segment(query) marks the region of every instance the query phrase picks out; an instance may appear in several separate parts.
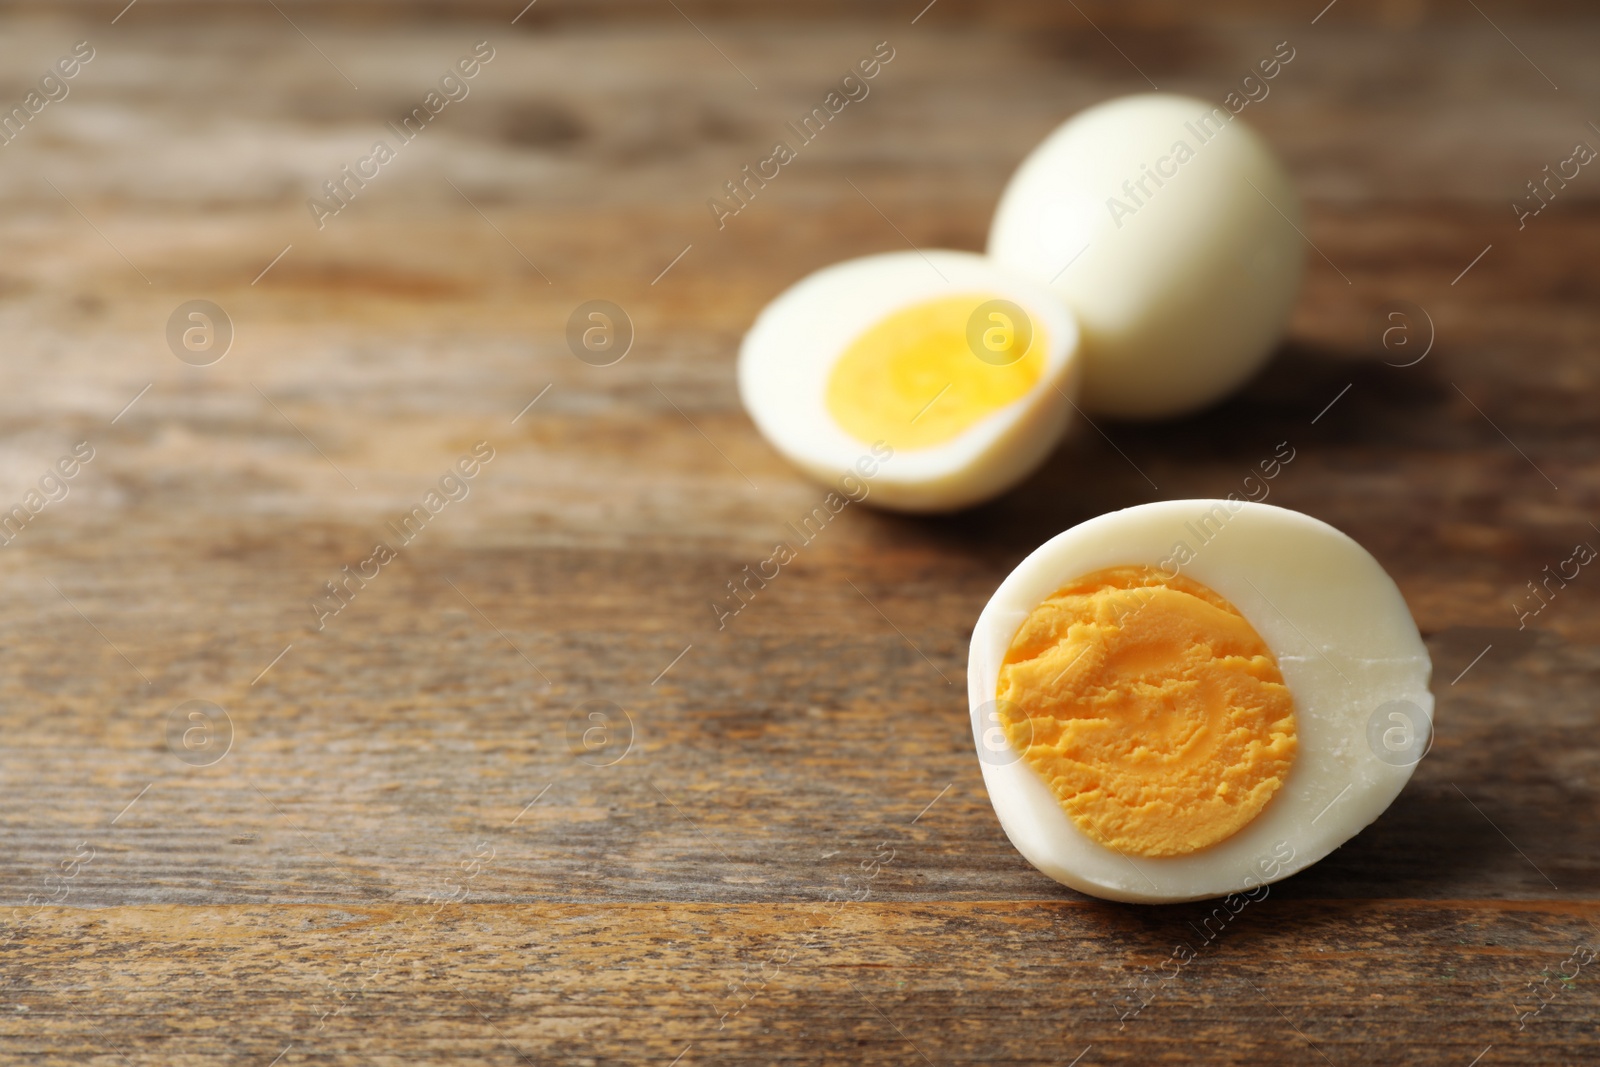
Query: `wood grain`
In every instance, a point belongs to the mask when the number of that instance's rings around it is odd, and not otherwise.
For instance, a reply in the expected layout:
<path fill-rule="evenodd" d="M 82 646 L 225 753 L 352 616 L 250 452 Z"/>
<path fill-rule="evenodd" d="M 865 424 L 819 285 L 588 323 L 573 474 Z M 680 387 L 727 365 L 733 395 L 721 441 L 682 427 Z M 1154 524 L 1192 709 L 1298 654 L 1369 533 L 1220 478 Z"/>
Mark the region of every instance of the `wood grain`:
<path fill-rule="evenodd" d="M 1600 598 L 1585 573 L 1521 630 L 1514 601 L 1580 540 L 1599 544 L 1597 179 L 1586 173 L 1519 231 L 1509 201 L 1589 130 L 1596 23 L 1576 7 L 1439 15 L 1430 7 L 1293 12 L 1250 3 L 1209 21 L 1133 4 L 1108 38 L 1056 14 L 983 18 L 956 4 L 862 15 L 711 9 L 636 24 L 612 17 L 395 9 L 391 18 L 144 5 L 116 12 L 10 6 L 0 36 L 1 101 L 15 99 L 75 40 L 93 40 L 97 58 L 1 157 L 0 510 L 85 439 L 96 456 L 0 553 L 0 903 L 0 1059 L 22 1063 L 792 1063 L 1586 1063 L 1600 1057 L 1600 1006 L 1588 970 L 1518 1025 L 1541 983 L 1598 934 Z M 1332 521 L 1371 549 L 1402 585 L 1435 658 L 1439 737 L 1410 786 L 1379 823 L 1239 916 L 1174 979 L 1161 978 L 1175 944 L 1200 938 L 1209 907 L 1133 908 L 1080 898 L 1028 868 L 998 830 L 973 759 L 963 685 L 969 628 L 996 583 L 1037 543 L 1092 514 L 1153 499 L 1226 494 L 1282 440 L 1297 451 L 1270 500 Z M 1041 135 L 1079 106 L 1150 85 L 1217 99 L 1285 37 L 1298 56 L 1245 116 L 1281 149 L 1307 198 L 1311 269 L 1289 342 L 1261 378 L 1219 408 L 1173 424 L 1083 426 L 1024 488 L 952 518 L 903 518 L 853 505 L 722 630 L 710 604 L 822 495 L 767 448 L 738 406 L 731 373 L 737 339 L 764 302 L 808 271 L 844 257 L 907 246 L 978 248 L 1005 177 Z M 898 50 L 871 92 L 721 231 L 704 202 L 879 40 Z M 471 89 L 319 231 L 304 203 L 481 39 L 497 51 Z M 310 602 L 481 440 L 495 451 L 471 486 L 319 631 Z M 613 367 L 586 366 L 566 349 L 567 316 L 592 298 L 620 303 L 637 329 L 633 350 Z M 225 359 L 193 368 L 167 350 L 167 318 L 193 298 L 221 304 L 237 334 Z M 226 756 L 195 767 L 169 747 L 169 717 L 191 699 L 216 703 L 232 726 Z M 1407 368 L 1372 335 L 1394 300 L 1421 306 L 1437 334 L 1427 360 Z M 627 713 L 598 759 L 573 753 L 595 700 Z"/>
<path fill-rule="evenodd" d="M 811 905 L 653 904 L 154 906 L 51 912 L 34 922 L 0 1033 L 20 1056 L 138 1060 L 158 1051 L 173 1062 L 417 1058 L 470 1062 L 723 1062 L 727 1063 L 1092 1062 L 1465 1063 L 1491 1045 L 1500 1063 L 1587 1062 L 1600 1046 L 1582 982 L 1554 994 L 1521 1031 L 1512 1015 L 1481 1010 L 1509 984 L 1521 984 L 1526 956 L 1559 970 L 1567 952 L 1548 959 L 1547 941 L 1588 939 L 1596 905 L 1439 901 L 1277 901 L 1269 897 L 1221 924 L 1203 904 L 1142 910 L 1068 901 Z M 373 1030 L 403 1027 L 404 1051 Z M 1175 944 L 1192 950 L 1185 966 L 1172 965 Z"/>

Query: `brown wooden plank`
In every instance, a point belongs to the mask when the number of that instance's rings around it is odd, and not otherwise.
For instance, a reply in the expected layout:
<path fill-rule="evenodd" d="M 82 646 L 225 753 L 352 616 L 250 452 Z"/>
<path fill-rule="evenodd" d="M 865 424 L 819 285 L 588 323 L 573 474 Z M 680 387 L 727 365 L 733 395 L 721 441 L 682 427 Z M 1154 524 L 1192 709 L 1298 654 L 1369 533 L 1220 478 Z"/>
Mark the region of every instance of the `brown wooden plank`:
<path fill-rule="evenodd" d="M 1234 915 L 1199 904 L 1143 909 L 1092 902 L 713 904 L 157 906 L 45 911 L 31 921 L 26 946 L 12 945 L 0 1048 L 38 1062 L 208 1063 L 236 1059 L 306 1063 L 357 1057 L 385 1064 L 419 1056 L 465 1062 L 704 1063 L 1067 1063 L 1203 1063 L 1461 1064 L 1491 1048 L 1494 1063 L 1580 1062 L 1600 1051 L 1592 982 L 1552 983 L 1542 1006 L 1526 985 L 1567 966 L 1575 943 L 1592 944 L 1596 905 L 1484 901 L 1281 901 L 1269 896 Z"/>

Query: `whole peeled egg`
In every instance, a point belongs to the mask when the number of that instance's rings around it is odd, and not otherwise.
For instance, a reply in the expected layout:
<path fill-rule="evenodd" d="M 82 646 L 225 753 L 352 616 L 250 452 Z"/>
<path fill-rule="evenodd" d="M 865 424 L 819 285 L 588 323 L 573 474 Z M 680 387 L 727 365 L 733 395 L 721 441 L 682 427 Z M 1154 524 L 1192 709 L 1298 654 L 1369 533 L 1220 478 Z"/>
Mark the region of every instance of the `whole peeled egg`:
<path fill-rule="evenodd" d="M 1025 859 L 1051 878 L 1093 896 L 1125 901 L 1166 902 L 1230 895 L 1261 899 L 1267 885 L 1323 858 L 1379 816 L 1399 794 L 1432 740 L 1429 655 L 1397 586 L 1364 548 L 1330 525 L 1284 508 L 1232 499 L 1155 502 L 1099 516 L 1056 536 L 1029 555 L 999 586 L 974 627 L 968 673 L 973 732 L 987 793 L 1006 834 Z"/>
<path fill-rule="evenodd" d="M 1299 289 L 1305 260 L 1299 201 L 1288 174 L 1263 139 L 1227 108 L 1182 95 L 1151 93 L 1115 99 L 1083 110 L 1049 135 L 1021 165 L 1002 196 L 990 232 L 988 252 L 999 264 L 1051 286 L 1075 313 L 1080 329 L 1084 364 L 1081 403 L 1088 412 L 1128 418 L 1161 418 L 1201 408 L 1234 390 L 1259 369 L 1283 335 Z"/>

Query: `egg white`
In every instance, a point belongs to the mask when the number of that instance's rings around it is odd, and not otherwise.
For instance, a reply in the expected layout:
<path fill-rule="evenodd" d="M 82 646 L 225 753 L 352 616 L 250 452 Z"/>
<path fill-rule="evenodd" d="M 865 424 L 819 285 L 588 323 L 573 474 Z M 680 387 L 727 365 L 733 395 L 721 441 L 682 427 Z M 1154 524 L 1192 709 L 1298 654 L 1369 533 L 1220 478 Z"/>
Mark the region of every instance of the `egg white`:
<path fill-rule="evenodd" d="M 1017 303 L 1033 320 L 1035 344 L 1046 341 L 1044 374 L 1026 395 L 987 416 L 946 444 L 914 450 L 898 448 L 871 480 L 872 504 L 905 511 L 950 511 L 996 496 L 1027 476 L 1057 445 L 1070 419 L 1077 382 L 1077 327 L 1071 313 L 1045 286 L 1016 277 L 976 253 L 934 250 L 873 255 L 817 270 L 777 297 L 761 312 L 742 343 L 737 367 L 742 404 L 767 440 L 790 461 L 821 482 L 834 482 L 872 449 L 846 432 L 826 408 L 826 389 L 833 367 L 849 345 L 865 330 L 902 307 L 951 295 L 984 292 Z"/>
<path fill-rule="evenodd" d="M 1146 93 L 1106 101 L 1078 113 L 1050 134 L 1021 164 L 1001 196 L 991 227 L 987 252 L 1002 266 L 1049 285 L 1075 312 L 1083 332 L 1083 410 L 1126 418 L 1162 418 L 1200 408 L 1230 393 L 1259 369 L 1284 333 L 1298 292 L 1306 258 L 1300 202 L 1290 177 L 1267 143 L 1241 119 L 1213 102 L 1168 93 Z M 1178 165 L 1171 149 L 1181 141 L 1194 155 Z"/>
<path fill-rule="evenodd" d="M 1366 550 L 1329 524 L 1286 509 L 1245 501 L 1179 500 L 1142 505 L 1097 517 L 1058 535 L 1030 554 L 999 586 L 976 622 L 967 670 L 975 740 L 981 758 L 986 750 L 980 709 L 994 701 L 1001 664 L 1020 625 L 1035 608 L 1070 580 L 1106 567 L 1141 564 L 1172 569 L 1174 546 L 1182 541 L 1195 553 L 1180 573 L 1210 587 L 1238 608 L 1273 652 L 1293 699 L 1299 750 L 1284 783 L 1259 816 L 1230 838 L 1186 857 L 1132 858 L 1088 838 L 1063 810 L 1044 779 L 1023 759 L 981 765 L 987 790 L 1005 833 L 1028 861 L 1055 881 L 1100 898 L 1140 902 L 1171 902 L 1226 895 L 1285 877 L 1320 860 L 1378 817 L 1400 792 L 1415 768 L 1381 761 L 1368 743 L 1369 718 L 1390 701 L 1409 701 L 1432 723 L 1431 661 L 1398 587 Z"/>

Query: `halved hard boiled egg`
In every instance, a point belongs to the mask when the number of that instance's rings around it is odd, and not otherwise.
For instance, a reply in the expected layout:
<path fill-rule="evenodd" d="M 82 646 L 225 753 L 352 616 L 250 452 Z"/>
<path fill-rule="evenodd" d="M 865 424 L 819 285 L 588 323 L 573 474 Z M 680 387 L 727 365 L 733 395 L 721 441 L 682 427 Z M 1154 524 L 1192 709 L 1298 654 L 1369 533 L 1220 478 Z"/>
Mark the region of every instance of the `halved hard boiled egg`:
<path fill-rule="evenodd" d="M 1250 891 L 1316 863 L 1378 817 L 1399 794 L 1431 740 L 1430 658 L 1399 590 L 1375 559 L 1347 535 L 1316 519 L 1278 507 L 1232 499 L 1155 502 L 1100 516 L 1060 534 L 1033 552 L 1006 578 L 982 612 L 972 638 L 968 678 L 974 735 L 989 796 L 1006 835 L 1030 863 L 1059 882 L 1096 897 L 1167 903 Z"/>
<path fill-rule="evenodd" d="M 824 268 L 793 285 L 763 310 L 743 341 L 737 368 L 743 406 L 767 440 L 793 463 L 825 484 L 873 468 L 868 502 L 907 511 L 954 510 L 996 496 L 1029 475 L 1057 444 L 1071 415 L 1076 382 L 1077 329 L 1072 316 L 1046 286 L 1012 276 L 980 255 L 951 250 L 873 255 Z"/>

